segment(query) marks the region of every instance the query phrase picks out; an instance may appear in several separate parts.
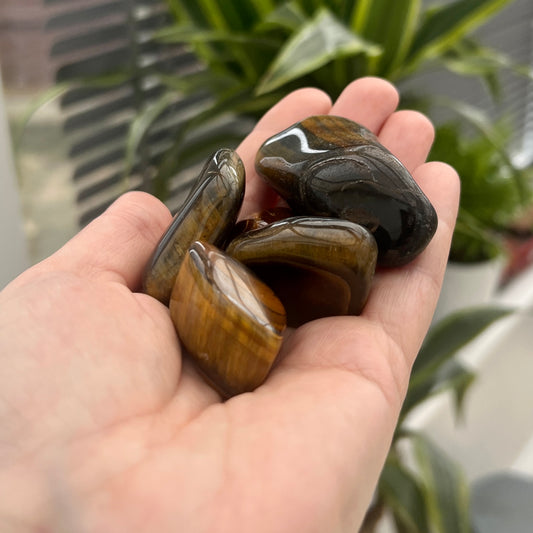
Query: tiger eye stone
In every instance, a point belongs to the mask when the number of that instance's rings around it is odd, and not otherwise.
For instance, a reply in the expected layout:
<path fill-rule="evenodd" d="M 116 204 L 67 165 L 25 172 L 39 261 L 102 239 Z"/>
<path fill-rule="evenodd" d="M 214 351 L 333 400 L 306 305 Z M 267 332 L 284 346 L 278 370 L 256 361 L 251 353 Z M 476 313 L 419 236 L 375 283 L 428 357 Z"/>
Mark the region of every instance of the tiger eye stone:
<path fill-rule="evenodd" d="M 380 144 L 376 136 L 361 125 L 342 117 L 323 115 L 310 117 L 290 127 L 269 139 L 261 146 L 256 158 L 256 168 L 259 174 L 282 196 L 297 215 L 310 215 L 341 218 L 363 225 L 371 231 L 377 242 L 379 250 L 378 262 L 381 266 L 392 267 L 404 265 L 413 259 L 427 246 L 436 230 L 437 218 L 434 208 L 405 167 L 393 154 Z"/>
<path fill-rule="evenodd" d="M 198 178 L 197 182 L 157 246 L 144 271 L 143 278 L 143 291 L 164 303 L 168 304 L 173 285 L 181 264 L 190 245 L 197 240 L 203 240 L 217 245 L 223 242 L 232 230 L 241 207 L 244 195 L 245 179 L 244 165 L 236 152 L 229 149 L 220 149 L 208 160 Z"/>
<path fill-rule="evenodd" d="M 295 327 L 317 318 L 336 315 L 359 314 L 367 300 L 375 270 L 377 258 L 377 247 L 374 237 L 363 227 L 350 221 L 320 217 L 291 217 L 243 234 L 236 238 L 228 245 L 226 252 L 234 258 L 250 267 L 279 297 L 287 312 L 287 325 Z"/>
<path fill-rule="evenodd" d="M 170 314 L 180 340 L 208 382 L 226 397 L 254 390 L 265 380 L 279 351 L 286 322 L 285 310 L 275 294 L 247 268 L 210 244 L 202 242 L 194 242 L 186 255 L 179 272 L 170 299 Z"/>
<path fill-rule="evenodd" d="M 274 222 L 288 218 L 292 216 L 292 211 L 287 207 L 276 207 L 271 209 L 266 209 L 252 214 L 245 219 L 241 220 L 235 225 L 232 239 L 240 235 L 240 234 L 262 228 Z"/>

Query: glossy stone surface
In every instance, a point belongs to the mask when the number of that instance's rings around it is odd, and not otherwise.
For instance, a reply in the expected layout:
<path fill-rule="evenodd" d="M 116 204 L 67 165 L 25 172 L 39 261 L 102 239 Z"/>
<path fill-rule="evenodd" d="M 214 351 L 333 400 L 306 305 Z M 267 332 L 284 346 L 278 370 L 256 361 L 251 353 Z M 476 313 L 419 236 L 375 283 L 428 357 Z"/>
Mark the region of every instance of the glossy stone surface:
<path fill-rule="evenodd" d="M 254 390 L 265 380 L 280 348 L 286 321 L 284 308 L 271 289 L 253 275 L 251 271 L 210 244 L 195 241 L 190 248 L 181 266 L 170 299 L 170 313 L 180 340 L 208 382 L 226 397 Z"/>
<path fill-rule="evenodd" d="M 229 149 L 220 149 L 207 162 L 198 178 L 195 186 L 160 241 L 145 269 L 143 277 L 143 291 L 164 303 L 168 304 L 173 285 L 183 259 L 190 245 L 197 240 L 203 240 L 217 245 L 224 241 L 233 228 L 244 198 L 245 176 L 244 166 L 237 153 Z"/>
<path fill-rule="evenodd" d="M 291 217 L 243 234 L 232 241 L 225 252 L 250 267 L 279 297 L 287 312 L 287 325 L 295 327 L 311 320 L 327 316 L 359 314 L 367 300 L 375 270 L 378 252 L 375 239 L 364 227 L 346 220 L 318 217 Z"/>
<path fill-rule="evenodd" d="M 325 115 L 309 117 L 267 140 L 261 147 L 256 158 L 256 168 L 259 174 L 285 199 L 296 214 L 336 217 L 352 221 L 364 226 L 372 232 L 378 244 L 380 265 L 388 267 L 400 266 L 412 260 L 426 247 L 436 230 L 437 220 L 435 210 L 407 170 L 396 157 L 380 144 L 376 136 L 361 125 L 341 117 Z"/>
<path fill-rule="evenodd" d="M 271 209 L 266 209 L 256 213 L 254 213 L 245 219 L 241 220 L 235 225 L 231 240 L 241 234 L 261 228 L 278 221 L 288 218 L 292 216 L 292 210 L 287 207 L 276 207 Z"/>

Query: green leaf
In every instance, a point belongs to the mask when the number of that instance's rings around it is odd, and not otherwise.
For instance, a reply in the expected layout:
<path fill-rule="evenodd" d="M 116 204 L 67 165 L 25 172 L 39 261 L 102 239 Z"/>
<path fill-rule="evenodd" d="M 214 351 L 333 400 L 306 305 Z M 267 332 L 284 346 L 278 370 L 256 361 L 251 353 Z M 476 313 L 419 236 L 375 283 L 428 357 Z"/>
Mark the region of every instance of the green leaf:
<path fill-rule="evenodd" d="M 467 149 L 472 150 L 468 158 L 478 165 L 492 166 L 491 170 L 502 178 L 510 177 L 507 184 L 511 184 L 518 196 L 518 202 L 514 202 L 514 207 L 525 206 L 530 201 L 531 189 L 531 184 L 525 173 L 515 167 L 508 151 L 506 130 L 496 123 L 481 109 L 458 100 L 439 98 L 434 98 L 434 105 L 445 107 L 455 113 L 469 124 L 478 130 L 482 137 L 470 144 Z M 486 185 L 490 184 L 491 176 L 487 173 L 484 181 Z M 494 156 L 499 156 L 501 161 L 498 165 L 494 160 Z M 476 203 L 482 206 L 478 194 L 475 199 Z M 477 193 L 482 193 L 483 189 L 479 187 Z M 455 166 L 455 161 L 446 161 Z M 483 145 L 484 141 L 488 141 L 488 145 Z M 499 179 L 501 184 L 506 180 Z M 477 155 L 479 157 L 471 157 Z"/>
<path fill-rule="evenodd" d="M 456 352 L 470 342 L 496 321 L 510 314 L 513 310 L 508 307 L 496 306 L 485 306 L 458 311 L 444 318 L 432 327 L 428 333 L 421 349 L 413 366 L 412 381 L 423 378 L 425 373 L 433 373 L 447 360 L 451 358 Z"/>
<path fill-rule="evenodd" d="M 392 513 L 396 521 L 406 533 L 425 533 L 429 532 L 427 513 L 423 490 L 416 476 L 393 457 L 389 455 L 380 478 L 378 488 L 378 493 Z"/>
<path fill-rule="evenodd" d="M 298 30 L 307 20 L 307 16 L 296 1 L 290 1 L 282 4 L 266 16 L 256 28 L 256 29 L 263 30 L 274 28 L 281 28 L 293 32 Z"/>
<path fill-rule="evenodd" d="M 79 87 L 83 87 L 104 88 L 119 85 L 127 81 L 129 77 L 128 73 L 122 72 L 117 72 L 112 74 L 108 74 L 86 78 L 75 79 L 56 84 L 39 95 L 31 101 L 20 120 L 14 133 L 13 143 L 15 152 L 19 150 L 21 145 L 25 129 L 33 116 L 38 110 L 47 104 L 57 99 L 69 91 Z"/>
<path fill-rule="evenodd" d="M 185 76 L 170 75 L 158 73 L 156 75 L 160 82 L 168 88 L 180 93 L 187 95 L 193 95 L 202 92 L 208 92 L 218 94 L 226 91 L 239 84 L 239 80 L 227 73 L 215 73 L 207 69 L 206 70 L 196 71 L 189 75 Z"/>
<path fill-rule="evenodd" d="M 475 216 L 463 207 L 460 207 L 452 239 L 450 254 L 450 260 L 465 263 L 471 262 L 472 263 L 488 260 L 495 259 L 503 253 L 501 240 L 498 235 L 489 227 L 481 221 L 479 216 Z M 463 195 L 463 202 L 468 204 L 468 199 Z"/>
<path fill-rule="evenodd" d="M 400 68 L 410 48 L 418 25 L 421 6 L 421 0 L 396 0 L 392 2 L 388 0 L 363 0 L 358 3 L 353 15 L 352 26 L 355 33 L 368 40 L 381 46 L 383 53 L 376 60 L 375 72 L 371 73 L 390 78 L 394 76 L 394 68 Z"/>
<path fill-rule="evenodd" d="M 508 71 L 532 79 L 532 70 L 530 66 L 518 64 L 511 57 L 492 48 L 485 46 L 470 38 L 463 38 L 454 47 L 443 54 L 441 61 L 447 69 L 462 76 L 481 76 L 484 80 L 493 98 L 497 100 L 500 95 L 499 73 L 503 70 Z"/>
<path fill-rule="evenodd" d="M 461 75 L 472 76 L 484 75 L 490 72 L 492 73 L 502 67 L 513 68 L 513 61 L 506 56 L 491 48 L 484 46 L 477 42 L 471 39 L 463 39 L 443 55 L 443 62 L 448 69 Z"/>
<path fill-rule="evenodd" d="M 238 6 L 234 5 L 237 3 L 230 0 L 222 3 L 217 0 L 197 0 L 195 2 L 204 15 L 210 26 L 217 29 L 224 29 L 232 28 L 236 30 L 240 28 L 241 24 Z"/>
<path fill-rule="evenodd" d="M 413 444 L 416 461 L 424 488 L 424 495 L 431 525 L 437 533 L 470 533 L 469 498 L 468 484 L 462 469 L 444 453 L 441 449 L 420 433 L 414 433 L 409 436 Z"/>
<path fill-rule="evenodd" d="M 37 111 L 47 104 L 53 101 L 65 93 L 72 88 L 72 82 L 65 82 L 54 86 L 37 96 L 27 107 L 14 132 L 13 143 L 15 152 L 19 151 L 21 147 L 24 133 L 31 119 Z"/>
<path fill-rule="evenodd" d="M 171 26 L 158 31 L 155 35 L 156 39 L 168 43 L 214 43 L 218 42 L 244 44 L 252 46 L 263 46 L 274 47 L 279 45 L 279 41 L 247 33 L 241 33 L 229 30 L 207 29 L 202 29 L 192 26 Z"/>
<path fill-rule="evenodd" d="M 372 7 L 373 0 L 359 0 L 355 5 L 351 15 L 350 26 L 355 32 L 359 34 L 363 34 L 370 18 L 370 14 Z"/>
<path fill-rule="evenodd" d="M 287 41 L 265 74 L 260 80 L 255 92 L 259 95 L 272 91 L 325 65 L 334 59 L 361 54 L 372 56 L 380 53 L 379 47 L 362 39 L 353 33 L 345 26 L 327 9 L 320 9 L 314 18 L 302 26 L 300 30 Z"/>
<path fill-rule="evenodd" d="M 440 5 L 436 8 L 428 11 L 426 16 L 415 37 L 410 54 L 410 61 L 414 63 L 437 56 L 457 43 L 463 36 L 479 27 L 489 20 L 495 13 L 514 0 L 457 0 L 454 2 Z"/>
<path fill-rule="evenodd" d="M 271 57 L 279 46 L 279 41 L 273 41 L 253 31 L 254 26 L 260 22 L 262 13 L 268 13 L 273 6 L 272 0 L 257 0 L 246 2 L 231 0 L 222 3 L 217 0 L 199 0 L 195 2 L 184 2 L 188 16 L 176 15 L 180 23 L 178 28 L 168 29 L 165 38 L 190 43 L 198 57 L 215 71 L 232 70 L 238 72 L 241 77 L 249 83 L 255 84 L 259 76 L 263 72 L 262 47 L 267 46 L 274 49 L 266 56 Z M 174 5 L 174 12 L 178 13 L 179 7 Z"/>
<path fill-rule="evenodd" d="M 271 12 L 276 8 L 277 2 L 276 0 L 250 0 L 246 2 L 239 2 L 239 4 L 249 4 L 253 6 L 259 18 L 263 19 Z"/>
<path fill-rule="evenodd" d="M 166 0 L 170 10 L 173 14 L 175 18 L 180 24 L 187 23 L 192 23 L 200 27 L 206 27 L 208 24 L 205 14 L 202 10 L 197 2 L 190 2 L 187 0 Z"/>
<path fill-rule="evenodd" d="M 146 107 L 144 111 L 137 114 L 131 123 L 126 141 L 126 146 L 124 162 L 124 176 L 127 177 L 135 164 L 139 147 L 145 136 L 155 121 L 161 114 L 166 109 L 177 99 L 175 93 L 164 93 L 157 101 Z"/>
<path fill-rule="evenodd" d="M 463 409 L 466 394 L 475 381 L 476 375 L 473 371 L 467 368 L 460 362 L 455 359 L 450 359 L 441 367 L 437 373 L 433 390 L 437 393 L 447 390 L 451 390 L 454 394 L 455 406 L 455 413 L 458 418 L 461 414 Z"/>
<path fill-rule="evenodd" d="M 406 396 L 399 419 L 403 420 L 411 410 L 431 396 L 449 390 L 453 391 L 457 413 L 460 414 L 465 395 L 474 381 L 475 374 L 453 358 L 458 350 L 474 339 L 495 321 L 510 314 L 512 310 L 508 307 L 489 306 L 458 311 L 447 316 L 431 328 L 414 364 Z"/>
<path fill-rule="evenodd" d="M 206 107 L 195 114 L 182 125 L 171 146 L 165 153 L 160 162 L 154 180 L 154 185 L 160 197 L 165 197 L 168 179 L 177 173 L 180 169 L 184 167 L 184 163 L 191 150 L 190 146 L 194 141 L 199 132 L 202 139 L 205 131 L 212 131 L 214 136 L 218 138 L 219 132 L 213 126 L 222 116 L 231 116 L 235 109 L 246 104 L 250 97 L 249 90 L 238 87 L 217 96 L 216 100 L 210 102 Z M 234 135 L 241 140 L 246 135 L 239 131 Z"/>
<path fill-rule="evenodd" d="M 442 62 L 445 68 L 461 76 L 471 77 L 472 76 L 481 77 L 484 81 L 492 97 L 495 101 L 499 99 L 501 92 L 499 77 L 499 72 L 505 62 L 503 58 L 497 58 L 500 54 L 496 51 L 480 44 L 471 39 L 463 39 L 442 56 Z M 507 62 L 511 66 L 511 59 Z"/>
<path fill-rule="evenodd" d="M 449 390 L 453 393 L 455 402 L 456 416 L 461 416 L 463 404 L 467 392 L 475 380 L 475 376 L 474 372 L 467 368 L 458 361 L 454 359 L 445 359 L 433 373 L 424 373 L 410 381 L 407 394 L 403 404 L 400 419 L 403 421 L 407 415 L 413 408 L 427 400 L 431 396 L 439 394 Z"/>
<path fill-rule="evenodd" d="M 194 1 L 186 0 L 166 0 L 177 21 L 181 23 L 191 23 L 200 28 L 205 28 L 241 31 L 247 31 L 270 13 L 276 6 L 278 2 L 274 0 L 226 0 L 222 3 L 218 0 L 198 0 Z"/>

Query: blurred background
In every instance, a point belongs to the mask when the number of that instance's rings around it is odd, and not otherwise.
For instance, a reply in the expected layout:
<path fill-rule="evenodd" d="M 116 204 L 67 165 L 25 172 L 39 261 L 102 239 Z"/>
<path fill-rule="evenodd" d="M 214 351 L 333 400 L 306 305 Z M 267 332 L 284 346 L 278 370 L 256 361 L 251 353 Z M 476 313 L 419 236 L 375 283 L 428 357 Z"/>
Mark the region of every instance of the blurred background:
<path fill-rule="evenodd" d="M 2 248 L 0 287 L 26 267 L 51 254 L 127 189 L 143 189 L 158 195 L 174 211 L 180 207 L 205 157 L 220 146 L 235 147 L 265 110 L 293 88 L 310 85 L 321 87 L 334 98 L 351 79 L 376 74 L 392 81 L 400 88 L 402 106 L 426 112 L 436 125 L 437 135 L 431 158 L 453 164 L 462 179 L 461 207 L 441 298 L 425 350 L 421 354 L 393 448 L 365 526 L 365 531 L 502 531 L 531 531 L 530 478 L 533 473 L 533 365 L 530 309 L 533 302 L 533 3 L 529 0 L 331 0 L 250 0 L 2 0 L 0 7 L 0 236 Z M 502 507 L 494 514 L 494 497 Z M 406 428 L 418 437 L 406 438 Z"/>

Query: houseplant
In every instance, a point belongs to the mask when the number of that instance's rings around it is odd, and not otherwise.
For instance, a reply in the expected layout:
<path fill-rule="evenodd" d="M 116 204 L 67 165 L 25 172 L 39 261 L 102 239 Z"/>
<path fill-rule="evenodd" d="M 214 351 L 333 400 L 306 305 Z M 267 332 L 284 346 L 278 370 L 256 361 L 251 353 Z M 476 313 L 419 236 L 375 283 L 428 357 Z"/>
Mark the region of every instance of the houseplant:
<path fill-rule="evenodd" d="M 65 53 L 67 62 L 73 52 L 91 56 L 91 43 L 100 43 L 93 56 L 57 69 L 58 85 L 46 96 L 55 97 L 68 91 L 61 100 L 69 112 L 82 93 L 87 103 L 81 114 L 69 117 L 67 124 L 69 137 L 81 139 L 72 146 L 72 159 L 81 161 L 76 171 L 81 200 L 107 187 L 109 200 L 126 188 L 144 188 L 168 200 L 188 187 L 191 178 L 184 171 L 193 161 L 199 161 L 225 138 L 227 146 L 235 146 L 258 117 L 283 95 L 300 86 L 311 85 L 321 88 L 334 98 L 353 79 L 367 75 L 382 76 L 400 85 L 424 69 L 440 67 L 483 80 L 491 92 L 498 93 L 498 72 L 512 64 L 502 54 L 479 45 L 472 39 L 473 32 L 514 0 L 462 0 L 430 5 L 422 0 L 338 0 L 332 3 L 321 0 L 253 0 L 227 0 L 223 5 L 217 0 L 138 0 L 122 4 L 124 22 L 119 24 L 101 17 L 100 26 L 90 27 L 84 39 L 66 37 L 56 43 L 52 51 L 58 62 Z M 65 13 L 53 16 L 49 25 L 52 31 L 66 30 L 71 19 L 77 24 L 96 13 L 92 7 L 69 7 L 66 1 Z M 129 105 L 129 118 L 101 115 L 109 100 L 123 106 L 118 94 L 127 88 L 134 96 Z M 122 171 L 97 180 L 87 175 L 91 168 L 104 168 L 122 160 Z M 175 50 L 184 46 L 191 51 L 197 65 L 188 57 L 179 60 L 186 67 L 173 72 Z M 121 51 L 102 52 L 102 47 L 119 35 L 123 42 Z M 99 131 L 86 133 L 92 121 L 98 123 Z M 82 217 L 83 224 L 98 212 L 91 211 Z M 162 15 L 165 4 L 173 19 Z M 195 111 L 183 114 L 184 107 Z M 94 103 L 87 99 L 95 94 Z M 92 103 L 95 117 L 91 119 Z"/>
<path fill-rule="evenodd" d="M 429 158 L 435 160 L 444 160 L 456 169 L 461 179 L 461 195 L 459 212 L 454 232 L 444 285 L 435 316 L 435 320 L 456 309 L 484 303 L 491 297 L 499 281 L 505 262 L 505 234 L 507 229 L 531 203 L 531 181 L 526 170 L 516 166 L 509 155 L 510 127 L 503 121 L 492 123 L 485 121 L 479 125 L 483 127 L 483 132 L 464 132 L 464 125 L 456 121 L 443 124 L 437 128 L 435 140 Z"/>
<path fill-rule="evenodd" d="M 475 380 L 475 374 L 455 357 L 457 352 L 493 323 L 512 312 L 508 307 L 484 306 L 461 310 L 447 316 L 431 327 L 413 367 L 409 385 L 389 454 L 377 488 L 374 500 L 367 514 L 361 533 L 373 533 L 378 531 L 380 520 L 384 514 L 389 514 L 398 533 L 470 533 L 469 498 L 469 488 L 461 467 L 427 436 L 409 429 L 408 415 L 429 398 L 437 394 L 452 393 L 455 400 L 456 411 L 459 415 L 468 390 Z"/>
<path fill-rule="evenodd" d="M 175 23 L 157 34 L 164 42 L 185 43 L 191 48 L 204 68 L 184 78 L 164 77 L 170 91 L 177 90 L 184 95 L 191 95 L 202 87 L 211 87 L 212 102 L 202 117 L 195 117 L 195 123 L 183 129 L 184 134 L 222 114 L 233 113 L 257 118 L 275 101 L 296 87 L 310 85 L 322 88 L 333 98 L 353 79 L 367 75 L 380 76 L 400 84 L 422 69 L 438 65 L 464 75 L 470 73 L 485 81 L 490 90 L 497 91 L 497 72 L 511 63 L 498 54 L 478 45 L 472 39 L 472 32 L 513 0 L 462 0 L 430 6 L 420 0 L 358 0 L 333 2 L 301 0 L 282 2 L 278 0 L 258 0 L 251 2 L 232 0 L 221 4 L 215 0 L 192 2 L 188 0 L 166 0 L 175 18 Z M 183 141 L 180 137 L 169 151 L 156 176 L 156 181 L 163 182 L 179 169 Z M 136 142 L 130 142 L 126 162 L 131 167 L 142 137 L 137 129 Z M 144 127 L 149 130 L 152 122 L 145 120 Z M 156 118 L 150 105 L 146 112 Z"/>

